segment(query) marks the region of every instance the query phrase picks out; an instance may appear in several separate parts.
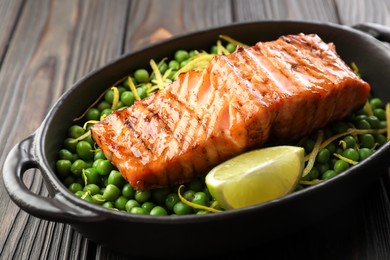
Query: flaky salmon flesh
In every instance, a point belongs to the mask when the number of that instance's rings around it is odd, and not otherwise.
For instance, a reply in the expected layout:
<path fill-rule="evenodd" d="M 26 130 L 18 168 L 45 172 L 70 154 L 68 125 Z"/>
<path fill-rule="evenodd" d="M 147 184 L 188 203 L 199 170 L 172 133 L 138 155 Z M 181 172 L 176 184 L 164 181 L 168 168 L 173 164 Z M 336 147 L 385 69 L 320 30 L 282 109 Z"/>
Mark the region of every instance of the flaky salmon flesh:
<path fill-rule="evenodd" d="M 364 105 L 370 91 L 370 85 L 355 75 L 337 53 L 334 45 L 325 43 L 317 34 L 286 35 L 269 42 L 260 42 L 249 48 L 238 47 L 236 51 L 226 56 L 215 56 L 204 71 L 192 71 L 182 74 L 171 85 L 125 109 L 114 112 L 91 128 L 93 138 L 107 157 L 117 168 L 134 189 L 143 190 L 180 184 L 191 181 L 194 177 L 205 175 L 211 168 L 224 161 L 248 150 L 265 146 L 269 140 L 284 141 L 301 137 L 332 122 L 343 118 Z"/>

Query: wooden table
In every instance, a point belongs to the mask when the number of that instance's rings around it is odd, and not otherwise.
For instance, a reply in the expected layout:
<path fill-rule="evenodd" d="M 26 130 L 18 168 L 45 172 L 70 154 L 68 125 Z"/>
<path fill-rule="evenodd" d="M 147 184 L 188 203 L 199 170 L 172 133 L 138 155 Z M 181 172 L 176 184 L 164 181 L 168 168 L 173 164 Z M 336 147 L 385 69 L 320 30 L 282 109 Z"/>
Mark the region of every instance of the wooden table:
<path fill-rule="evenodd" d="M 0 166 L 4 163 L 5 157 L 13 146 L 32 133 L 40 124 L 48 111 L 64 91 L 89 72 L 106 64 L 122 55 L 154 42 L 172 36 L 243 21 L 268 20 L 296 20 L 319 21 L 351 25 L 363 22 L 373 22 L 390 26 L 390 1 L 382 0 L 233 0 L 200 0 L 196 1 L 164 0 L 109 0 L 0 0 L 0 156 Z M 388 177 L 385 173 L 383 178 L 368 190 L 364 196 L 348 207 L 319 221 L 315 226 L 309 226 L 302 231 L 245 251 L 222 256 L 229 259 L 243 259 L 251 254 L 266 259 L 390 259 L 390 210 Z M 17 207 L 9 198 L 5 190 L 2 178 L 0 180 L 0 259 L 126 259 L 126 257 L 98 245 L 81 236 L 68 225 L 42 220 L 29 215 Z M 32 171 L 26 175 L 26 183 L 33 192 L 48 196 L 39 172 Z"/>

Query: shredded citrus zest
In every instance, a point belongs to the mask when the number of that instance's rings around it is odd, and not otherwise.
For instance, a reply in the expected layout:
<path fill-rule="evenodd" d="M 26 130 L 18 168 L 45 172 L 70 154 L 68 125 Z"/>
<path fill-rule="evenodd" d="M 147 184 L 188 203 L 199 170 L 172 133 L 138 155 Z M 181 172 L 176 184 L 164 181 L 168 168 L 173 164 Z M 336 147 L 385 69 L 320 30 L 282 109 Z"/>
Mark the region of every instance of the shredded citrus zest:
<path fill-rule="evenodd" d="M 341 144 L 342 149 L 345 150 L 347 146 L 347 144 L 344 140 L 340 140 L 339 143 L 340 146 Z"/>
<path fill-rule="evenodd" d="M 323 139 L 323 131 L 319 129 L 316 141 L 313 149 L 311 153 L 306 156 L 305 157 L 305 161 L 309 161 L 308 162 L 303 172 L 302 177 L 306 176 L 311 170 L 313 168 L 315 161 L 317 155 L 320 149 L 321 144 Z"/>
<path fill-rule="evenodd" d="M 364 110 L 368 113 L 367 114 L 370 116 L 374 115 L 373 112 L 372 108 L 369 102 L 367 100 L 364 106 Z"/>
<path fill-rule="evenodd" d="M 299 184 L 306 185 L 315 185 L 319 183 L 323 182 L 323 180 L 315 179 L 313 180 L 309 180 L 311 181 L 305 180 L 301 180 L 300 179 Z"/>
<path fill-rule="evenodd" d="M 232 43 L 238 46 L 240 46 L 244 48 L 248 48 L 249 46 L 232 38 L 230 36 L 224 35 L 219 35 L 219 37 L 225 40 L 230 43 Z"/>
<path fill-rule="evenodd" d="M 386 106 L 386 113 L 387 129 L 387 140 L 390 140 L 390 103 L 387 103 Z"/>
<path fill-rule="evenodd" d="M 217 43 L 217 54 L 220 55 L 227 55 L 231 53 L 222 45 L 221 41 L 218 40 Z"/>
<path fill-rule="evenodd" d="M 179 70 L 176 72 L 173 78 L 176 79 L 182 73 L 184 73 L 193 70 L 204 70 L 209 62 L 210 62 L 215 55 L 216 54 L 199 53 L 199 54 L 192 57 L 191 57 L 189 62 Z"/>
<path fill-rule="evenodd" d="M 113 86 L 112 88 L 111 86 L 111 90 L 112 90 L 114 94 L 111 108 L 113 110 L 117 109 L 118 104 L 119 100 L 119 91 L 117 87 Z"/>
<path fill-rule="evenodd" d="M 348 158 L 336 153 L 333 154 L 333 155 L 338 158 L 352 165 L 354 165 L 358 164 L 358 162 Z"/>
<path fill-rule="evenodd" d="M 132 77 L 128 77 L 128 84 L 134 96 L 135 100 L 140 100 L 141 98 L 139 96 L 135 86 L 131 78 Z"/>
<path fill-rule="evenodd" d="M 358 66 L 357 66 L 355 62 L 352 62 L 351 64 L 354 74 L 360 78 L 361 76 L 359 72 Z"/>
<path fill-rule="evenodd" d="M 89 107 L 85 110 L 83 114 L 82 114 L 78 117 L 74 118 L 73 121 L 77 121 L 81 119 L 85 116 L 89 109 L 95 106 L 105 94 L 105 92 L 103 92 Z"/>
<path fill-rule="evenodd" d="M 70 143 L 75 143 L 79 141 L 84 139 L 90 135 L 91 133 L 92 132 L 88 131 L 86 132 L 82 135 L 70 141 Z"/>
<path fill-rule="evenodd" d="M 96 120 L 88 120 L 90 121 L 86 121 L 83 126 L 83 129 L 86 130 L 87 129 L 87 125 L 90 124 L 94 124 L 100 122 Z"/>
<path fill-rule="evenodd" d="M 164 88 L 165 86 L 164 82 L 163 82 L 161 73 L 156 63 L 152 58 L 150 61 L 150 65 L 156 77 L 156 80 L 153 80 L 153 81 L 157 86 L 160 90 Z"/>
<path fill-rule="evenodd" d="M 193 208 L 200 209 L 207 211 L 214 212 L 214 213 L 218 212 L 222 212 L 221 210 L 217 210 L 217 209 L 201 205 L 194 203 L 191 202 L 187 200 L 183 197 L 182 196 L 180 192 L 181 188 L 185 186 L 184 185 L 180 185 L 178 191 L 178 195 L 181 201 L 185 204 Z"/>

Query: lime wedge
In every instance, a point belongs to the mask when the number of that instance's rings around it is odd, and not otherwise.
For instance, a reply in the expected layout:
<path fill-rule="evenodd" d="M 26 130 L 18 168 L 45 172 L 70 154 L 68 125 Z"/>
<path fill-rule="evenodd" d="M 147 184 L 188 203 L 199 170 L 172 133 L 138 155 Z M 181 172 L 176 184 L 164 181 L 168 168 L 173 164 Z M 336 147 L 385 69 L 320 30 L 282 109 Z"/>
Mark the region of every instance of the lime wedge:
<path fill-rule="evenodd" d="M 218 165 L 208 173 L 205 180 L 208 188 L 211 194 L 219 203 L 225 209 L 233 209 L 245 207 L 261 203 L 281 197 L 291 192 L 295 187 L 302 174 L 304 166 L 304 148 L 293 146 L 274 146 L 250 151 L 239 155 Z"/>

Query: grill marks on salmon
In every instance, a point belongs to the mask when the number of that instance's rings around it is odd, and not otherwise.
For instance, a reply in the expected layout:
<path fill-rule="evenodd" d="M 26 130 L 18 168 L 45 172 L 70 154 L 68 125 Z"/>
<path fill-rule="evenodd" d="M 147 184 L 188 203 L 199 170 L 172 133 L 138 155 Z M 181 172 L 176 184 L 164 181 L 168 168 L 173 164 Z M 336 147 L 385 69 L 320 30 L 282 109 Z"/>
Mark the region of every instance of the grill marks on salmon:
<path fill-rule="evenodd" d="M 260 42 L 249 48 L 239 48 L 232 54 L 225 56 L 215 56 L 204 71 L 192 71 L 180 75 L 177 80 L 167 87 L 144 100 L 136 101 L 133 106 L 113 113 L 105 119 L 92 127 L 92 136 L 105 154 L 119 170 L 127 181 L 136 189 L 142 190 L 184 183 L 204 174 L 217 164 L 247 150 L 264 146 L 270 140 L 283 141 L 298 138 L 324 126 L 333 121 L 341 119 L 364 105 L 370 91 L 370 85 L 356 76 L 335 51 L 334 45 L 325 43 L 315 34 L 285 35 L 274 41 Z"/>

